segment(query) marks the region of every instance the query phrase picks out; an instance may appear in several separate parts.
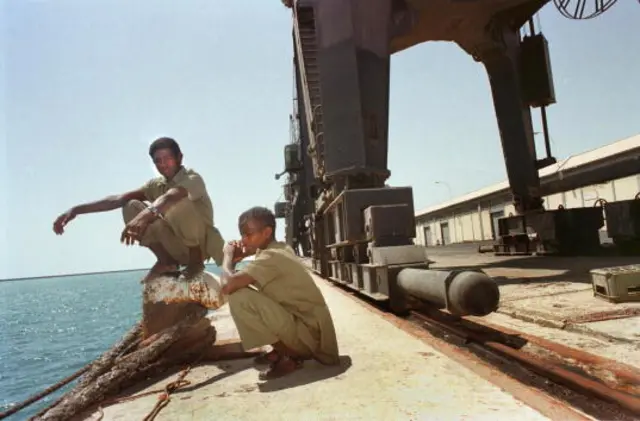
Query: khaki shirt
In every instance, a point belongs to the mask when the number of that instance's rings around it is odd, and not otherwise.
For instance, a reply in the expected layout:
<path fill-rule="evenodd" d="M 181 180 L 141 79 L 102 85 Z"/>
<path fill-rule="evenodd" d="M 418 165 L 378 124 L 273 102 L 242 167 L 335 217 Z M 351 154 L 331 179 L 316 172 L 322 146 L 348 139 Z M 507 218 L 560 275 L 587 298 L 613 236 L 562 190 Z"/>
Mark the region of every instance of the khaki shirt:
<path fill-rule="evenodd" d="M 335 328 L 327 305 L 321 292 L 307 269 L 289 246 L 280 242 L 273 242 L 265 249 L 257 252 L 254 260 L 248 263 L 240 272 L 246 273 L 255 280 L 255 286 L 264 294 L 282 306 L 307 328 L 298 330 L 300 340 L 311 349 L 316 359 L 323 364 L 339 364 L 339 354 Z"/>
<path fill-rule="evenodd" d="M 213 258 L 218 266 L 222 265 L 224 241 L 219 231 L 214 224 L 214 213 L 212 203 L 206 188 L 204 180 L 196 171 L 182 167 L 170 181 L 162 176 L 150 180 L 143 185 L 142 189 L 148 201 L 153 202 L 172 188 L 177 187 L 182 187 L 186 189 L 188 193 L 188 199 L 192 201 L 199 216 L 199 220 L 203 225 L 205 229 L 205 235 L 203 247 L 205 254 L 204 259 Z"/>

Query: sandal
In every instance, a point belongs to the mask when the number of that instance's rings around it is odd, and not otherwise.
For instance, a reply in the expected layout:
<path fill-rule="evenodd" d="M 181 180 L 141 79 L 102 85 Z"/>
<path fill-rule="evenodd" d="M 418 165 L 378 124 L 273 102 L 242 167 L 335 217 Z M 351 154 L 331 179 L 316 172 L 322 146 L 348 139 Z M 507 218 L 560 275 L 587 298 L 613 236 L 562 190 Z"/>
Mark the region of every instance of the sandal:
<path fill-rule="evenodd" d="M 278 356 L 277 361 L 273 362 L 267 370 L 265 370 L 259 374 L 259 380 L 269 380 L 279 378 L 287 375 L 303 367 L 303 361 L 286 356 Z"/>
<path fill-rule="evenodd" d="M 279 359 L 277 352 L 273 350 L 269 352 L 265 352 L 261 354 L 254 359 L 254 363 L 258 365 L 266 365 L 274 363 L 276 363 Z"/>

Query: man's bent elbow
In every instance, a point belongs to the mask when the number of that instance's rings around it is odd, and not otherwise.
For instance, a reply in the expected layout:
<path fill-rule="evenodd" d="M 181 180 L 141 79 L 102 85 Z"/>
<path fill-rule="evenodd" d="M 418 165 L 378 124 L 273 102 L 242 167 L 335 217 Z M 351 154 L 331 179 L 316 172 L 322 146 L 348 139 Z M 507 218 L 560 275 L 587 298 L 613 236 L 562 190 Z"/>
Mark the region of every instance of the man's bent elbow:
<path fill-rule="evenodd" d="M 143 190 L 135 190 L 119 195 L 110 197 L 113 201 L 115 206 L 118 207 L 123 208 L 131 203 L 137 203 L 135 202 L 143 203 L 147 199 L 145 194 Z"/>
<path fill-rule="evenodd" d="M 189 194 L 187 189 L 181 186 L 177 186 L 170 189 L 165 193 L 166 199 L 168 199 L 173 202 L 178 202 L 186 198 L 188 198 Z"/>
<path fill-rule="evenodd" d="M 121 196 L 120 197 L 116 197 L 111 200 L 116 208 L 123 208 L 133 202 L 138 202 L 137 200 L 133 199 L 128 199 L 128 201 L 125 197 Z"/>

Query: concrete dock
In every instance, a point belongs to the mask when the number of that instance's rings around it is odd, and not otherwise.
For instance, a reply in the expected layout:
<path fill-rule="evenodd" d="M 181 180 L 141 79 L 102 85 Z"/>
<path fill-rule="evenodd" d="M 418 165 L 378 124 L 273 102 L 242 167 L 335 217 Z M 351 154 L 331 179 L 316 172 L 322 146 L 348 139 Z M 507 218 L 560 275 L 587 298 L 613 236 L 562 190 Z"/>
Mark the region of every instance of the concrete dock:
<path fill-rule="evenodd" d="M 620 361 L 632 366 L 640 367 L 640 302 L 614 304 L 594 296 L 589 271 L 593 269 L 640 263 L 640 256 L 589 257 L 496 256 L 491 253 L 482 254 L 477 252 L 478 244 L 462 244 L 429 248 L 429 259 L 435 262 L 430 266 L 436 268 L 457 267 L 480 268 L 498 282 L 501 295 L 500 306 L 496 313 L 486 316 L 482 320 L 538 336 L 601 356 Z"/>
<path fill-rule="evenodd" d="M 550 396 L 523 384 L 494 368 L 471 358 L 455 346 L 442 342 L 407 322 L 373 309 L 329 282 L 316 278 L 334 317 L 340 348 L 342 366 L 329 368 L 307 361 L 304 368 L 282 379 L 262 383 L 251 358 L 202 364 L 193 368 L 186 377 L 190 384 L 172 394 L 170 402 L 157 416 L 157 420 L 443 420 L 488 420 L 500 419 L 543 420 L 591 419 Z M 434 267 L 481 267 L 499 282 L 503 301 L 499 311 L 482 319 L 495 325 L 508 327 L 640 367 L 638 316 L 628 316 L 640 308 L 640 304 L 612 304 L 592 297 L 587 268 L 609 266 L 621 261 L 596 261 L 592 259 L 510 258 L 479 254 L 471 246 L 433 249 Z M 122 420 L 143 419 L 154 408 L 159 392 L 141 398 L 108 406 L 103 409 L 103 420 Z M 226 305 L 212 314 L 212 323 L 217 327 L 219 342 L 237 343 L 238 336 Z M 178 377 L 176 372 L 127 393 L 131 394 L 160 389 Z M 589 323 L 592 314 L 617 314 L 625 308 L 627 317 Z M 95 411 L 79 419 L 98 419 L 99 413 Z"/>
<path fill-rule="evenodd" d="M 157 416 L 156 420 L 339 420 L 500 419 L 543 420 L 548 418 L 412 334 L 400 329 L 382 316 L 323 280 L 317 279 L 334 317 L 340 346 L 342 363 L 340 367 L 328 368 L 309 361 L 302 369 L 285 378 L 262 383 L 258 379 L 258 372 L 250 359 L 204 364 L 191 370 L 187 378 L 192 384 L 173 394 L 170 402 Z M 143 419 L 155 405 L 157 394 L 105 407 L 103 420 L 124 420 Z M 221 340 L 230 340 L 234 334 L 233 322 L 225 305 L 214 314 L 214 323 L 220 331 Z M 135 393 L 158 389 L 176 378 L 176 374 L 160 379 Z M 99 415 L 94 412 L 83 419 L 96 419 Z"/>

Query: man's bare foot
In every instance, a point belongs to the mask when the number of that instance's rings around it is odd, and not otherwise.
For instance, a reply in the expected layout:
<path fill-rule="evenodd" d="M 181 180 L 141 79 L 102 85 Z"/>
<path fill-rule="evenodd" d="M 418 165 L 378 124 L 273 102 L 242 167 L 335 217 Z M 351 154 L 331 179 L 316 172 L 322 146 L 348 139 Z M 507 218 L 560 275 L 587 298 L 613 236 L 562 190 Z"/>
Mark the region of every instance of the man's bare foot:
<path fill-rule="evenodd" d="M 179 266 L 174 263 L 168 263 L 157 261 L 152 267 L 145 277 L 143 278 L 141 282 L 147 282 L 162 275 L 177 274 L 179 273 Z"/>
<path fill-rule="evenodd" d="M 196 263 L 189 263 L 182 272 L 182 274 L 185 278 L 186 280 L 190 280 L 194 278 L 200 274 L 205 270 L 205 266 L 203 262 L 200 262 Z"/>

